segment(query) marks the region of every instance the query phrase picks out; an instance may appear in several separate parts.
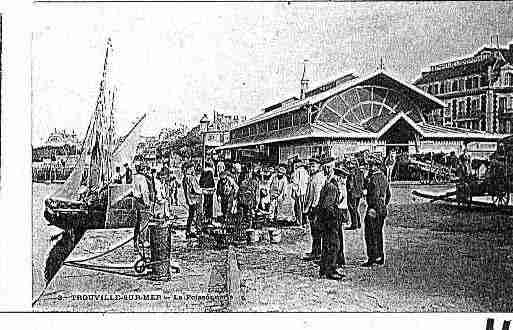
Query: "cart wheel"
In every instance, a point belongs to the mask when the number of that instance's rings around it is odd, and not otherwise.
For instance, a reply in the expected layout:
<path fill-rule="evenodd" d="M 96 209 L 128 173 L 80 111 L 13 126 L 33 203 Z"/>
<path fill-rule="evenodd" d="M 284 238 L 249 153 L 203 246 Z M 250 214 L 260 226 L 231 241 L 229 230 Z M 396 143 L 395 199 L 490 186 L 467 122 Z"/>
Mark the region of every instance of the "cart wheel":
<path fill-rule="evenodd" d="M 496 194 L 492 196 L 492 198 L 493 204 L 499 207 L 507 206 L 509 203 L 509 197 L 510 199 L 509 193 L 505 192 L 496 192 Z"/>

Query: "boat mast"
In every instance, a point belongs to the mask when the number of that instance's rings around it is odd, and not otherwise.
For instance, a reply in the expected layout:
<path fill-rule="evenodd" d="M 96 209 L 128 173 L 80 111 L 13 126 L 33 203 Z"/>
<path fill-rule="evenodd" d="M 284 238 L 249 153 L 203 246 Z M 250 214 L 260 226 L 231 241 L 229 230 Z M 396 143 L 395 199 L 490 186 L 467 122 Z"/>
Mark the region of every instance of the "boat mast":
<path fill-rule="evenodd" d="M 107 101 L 106 93 L 107 85 L 107 76 L 109 60 L 109 57 L 112 47 L 110 36 L 107 41 L 107 45 L 105 54 L 103 70 L 99 88 L 99 92 L 93 117 L 93 128 L 91 136 L 91 142 L 87 145 L 92 148 L 91 150 L 91 156 L 89 159 L 88 182 L 88 189 L 99 188 L 104 182 L 108 182 L 110 172 L 107 167 L 110 146 L 108 145 L 109 128 L 109 117 L 111 116 L 106 113 Z M 96 169 L 97 173 L 92 172 Z"/>

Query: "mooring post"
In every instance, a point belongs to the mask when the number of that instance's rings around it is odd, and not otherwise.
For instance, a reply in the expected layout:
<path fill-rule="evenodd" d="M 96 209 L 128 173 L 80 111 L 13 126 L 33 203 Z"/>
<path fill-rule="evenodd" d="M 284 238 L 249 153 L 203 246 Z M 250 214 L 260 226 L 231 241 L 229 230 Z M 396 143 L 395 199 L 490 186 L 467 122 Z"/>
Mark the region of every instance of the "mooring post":
<path fill-rule="evenodd" d="M 151 266 L 153 279 L 160 280 L 166 281 L 170 278 L 170 257 L 171 237 L 170 224 L 167 222 L 162 222 L 153 222 L 148 225 L 150 235 L 151 261 L 152 265 Z"/>

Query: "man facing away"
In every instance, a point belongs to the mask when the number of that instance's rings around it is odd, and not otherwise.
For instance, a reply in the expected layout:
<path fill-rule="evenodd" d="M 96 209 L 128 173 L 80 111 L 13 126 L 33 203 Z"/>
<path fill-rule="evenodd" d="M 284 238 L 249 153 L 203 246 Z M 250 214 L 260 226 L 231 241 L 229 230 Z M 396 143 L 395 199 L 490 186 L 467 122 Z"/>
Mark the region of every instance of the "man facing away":
<path fill-rule="evenodd" d="M 355 159 L 350 162 L 350 173 L 347 179 L 347 203 L 351 221 L 351 226 L 345 229 L 352 230 L 361 228 L 361 220 L 359 208 L 363 194 L 364 177 L 363 172 L 359 167 L 358 160 Z"/>
<path fill-rule="evenodd" d="M 123 176 L 121 175 L 120 168 L 121 167 L 117 166 L 115 168 L 115 173 L 113 181 L 114 184 L 122 184 L 122 182 Z"/>
<path fill-rule="evenodd" d="M 323 172 L 320 167 L 320 160 L 316 158 L 309 159 L 310 177 L 307 187 L 307 192 L 305 198 L 304 210 L 310 224 L 310 228 L 312 240 L 311 252 L 306 255 L 303 260 L 307 261 L 319 259 L 321 255 L 322 234 L 318 219 L 318 204 L 320 196 L 320 192 L 325 183 L 326 179 Z"/>
<path fill-rule="evenodd" d="M 381 171 L 377 162 L 371 162 L 371 167 L 365 184 L 367 191 L 366 199 L 368 207 L 364 221 L 365 225 L 365 239 L 367 250 L 368 261 L 363 264 L 364 267 L 369 267 L 374 264 L 383 265 L 385 261 L 383 242 L 383 228 L 385 219 L 387 215 L 387 209 L 391 196 L 389 183 L 384 173 Z"/>
<path fill-rule="evenodd" d="M 340 250 L 340 239 L 339 235 L 341 232 L 341 213 L 339 207 L 340 196 L 339 185 L 334 168 L 335 163 L 332 158 L 323 165 L 326 178 L 326 183 L 321 189 L 318 207 L 319 217 L 319 222 L 322 229 L 322 247 L 319 274 L 320 278 L 324 278 L 336 280 L 340 280 L 343 276 L 337 272 L 337 261 Z"/>
<path fill-rule="evenodd" d="M 277 170 L 271 179 L 270 187 L 269 192 L 270 190 L 270 201 L 271 205 L 270 205 L 272 216 L 273 221 L 276 222 L 278 214 L 282 206 L 285 195 L 285 190 L 287 185 L 286 170 L 285 166 L 279 166 Z"/>
<path fill-rule="evenodd" d="M 125 175 L 125 184 L 132 184 L 133 180 L 132 175 L 132 170 L 129 168 L 128 163 L 124 163 L 125 172 L 124 177 Z"/>
<path fill-rule="evenodd" d="M 194 172 L 194 162 L 188 162 L 185 166 L 185 175 L 182 184 L 184 192 L 186 202 L 188 206 L 188 216 L 186 228 L 186 239 L 194 238 L 196 235 L 192 230 L 193 222 L 197 231 L 202 218 L 201 210 L 202 198 L 202 194 L 203 192 L 199 185 L 199 184 Z"/>
<path fill-rule="evenodd" d="M 204 193 L 203 200 L 203 213 L 207 220 L 211 222 L 213 215 L 213 194 L 215 187 L 214 173 L 213 164 L 208 161 L 205 163 L 205 167 L 201 174 L 199 181 L 199 186 L 203 189 Z"/>
<path fill-rule="evenodd" d="M 306 193 L 309 180 L 309 175 L 302 161 L 294 161 L 294 170 L 292 176 L 294 204 L 294 210 L 296 218 L 297 224 L 300 226 L 304 224 L 306 220 L 304 214 L 304 206 L 306 197 Z"/>

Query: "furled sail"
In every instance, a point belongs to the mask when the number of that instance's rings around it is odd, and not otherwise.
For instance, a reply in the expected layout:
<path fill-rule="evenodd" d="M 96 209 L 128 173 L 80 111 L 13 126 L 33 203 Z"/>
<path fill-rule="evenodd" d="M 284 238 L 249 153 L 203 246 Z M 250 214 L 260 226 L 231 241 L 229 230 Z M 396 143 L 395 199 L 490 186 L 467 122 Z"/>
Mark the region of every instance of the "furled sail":
<path fill-rule="evenodd" d="M 136 153 L 138 143 L 139 143 L 141 135 L 141 131 L 146 118 L 147 114 L 144 114 L 136 123 L 132 128 L 117 146 L 113 153 L 111 165 L 112 174 L 114 171 L 115 167 L 122 167 L 125 163 L 132 164 Z"/>

